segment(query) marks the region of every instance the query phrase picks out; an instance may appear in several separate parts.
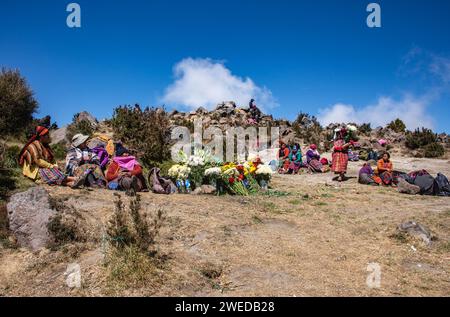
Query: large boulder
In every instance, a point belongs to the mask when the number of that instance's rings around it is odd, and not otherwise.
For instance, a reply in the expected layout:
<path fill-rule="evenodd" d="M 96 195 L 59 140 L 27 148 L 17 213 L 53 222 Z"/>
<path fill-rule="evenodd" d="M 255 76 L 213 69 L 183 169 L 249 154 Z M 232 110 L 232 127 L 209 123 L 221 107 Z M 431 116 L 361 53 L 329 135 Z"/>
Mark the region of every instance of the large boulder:
<path fill-rule="evenodd" d="M 35 251 L 45 247 L 51 242 L 51 237 L 48 231 L 47 226 L 51 219 L 56 215 L 56 211 L 51 208 L 49 199 L 49 195 L 45 189 L 41 187 L 33 187 L 27 191 L 13 195 L 7 205 L 9 228 L 17 239 L 20 246 L 28 248 Z"/>
<path fill-rule="evenodd" d="M 52 144 L 51 142 L 52 145 L 60 143 L 63 144 L 67 145 L 68 143 L 67 139 L 66 138 L 67 130 L 67 126 L 65 126 L 63 127 L 55 130 L 51 130 L 50 133 Z"/>
<path fill-rule="evenodd" d="M 97 128 L 97 127 L 99 123 L 97 119 L 92 115 L 89 113 L 85 111 L 78 113 L 75 118 L 75 122 L 78 123 L 82 121 L 88 121 L 94 129 Z"/>
<path fill-rule="evenodd" d="M 419 186 L 412 184 L 408 183 L 407 181 L 402 178 L 399 178 L 398 185 L 398 189 L 399 193 L 409 194 L 412 195 L 416 195 L 420 193 L 421 189 Z"/>

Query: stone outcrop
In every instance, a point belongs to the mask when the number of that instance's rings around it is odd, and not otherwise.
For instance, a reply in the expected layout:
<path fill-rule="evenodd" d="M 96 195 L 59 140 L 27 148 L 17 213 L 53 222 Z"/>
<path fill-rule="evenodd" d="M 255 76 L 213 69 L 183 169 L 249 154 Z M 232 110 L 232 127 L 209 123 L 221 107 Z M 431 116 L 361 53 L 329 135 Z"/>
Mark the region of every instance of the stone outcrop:
<path fill-rule="evenodd" d="M 51 237 L 48 231 L 47 227 L 52 217 L 56 216 L 56 211 L 51 208 L 49 199 L 49 195 L 43 187 L 33 187 L 27 191 L 13 195 L 7 205 L 9 228 L 16 238 L 20 246 L 28 248 L 35 251 L 48 246 L 51 241 Z"/>

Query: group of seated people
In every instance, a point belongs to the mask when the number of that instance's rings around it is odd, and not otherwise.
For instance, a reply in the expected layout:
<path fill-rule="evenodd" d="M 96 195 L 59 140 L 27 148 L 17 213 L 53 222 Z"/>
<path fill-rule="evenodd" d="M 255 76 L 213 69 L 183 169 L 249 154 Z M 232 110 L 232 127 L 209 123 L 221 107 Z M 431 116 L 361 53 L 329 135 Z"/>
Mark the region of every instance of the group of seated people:
<path fill-rule="evenodd" d="M 311 173 L 324 173 L 330 170 L 328 160 L 325 158 L 321 158 L 321 156 L 316 145 L 312 143 L 306 153 L 306 162 L 303 162 L 303 157 L 301 149 L 301 146 L 297 143 L 289 147 L 286 143 L 281 143 L 279 153 L 278 155 L 279 159 L 279 168 L 278 172 L 281 174 L 297 174 L 301 168 L 306 168 Z"/>
<path fill-rule="evenodd" d="M 107 188 L 113 190 L 121 190 L 133 193 L 148 190 L 141 166 L 134 156 L 130 155 L 130 151 L 119 143 L 115 144 L 112 149 L 108 152 L 104 144 L 91 149 L 87 144 L 89 136 L 78 134 L 72 138 L 71 146 L 66 157 L 64 171 L 56 164 L 53 152 L 50 146 L 51 141 L 49 131 L 46 127 L 38 126 L 34 134 L 20 152 L 19 157 L 19 163 L 22 168 L 23 175 L 34 181 L 42 182 L 50 185 L 69 186 L 73 188 L 87 187 L 96 188 Z"/>
<path fill-rule="evenodd" d="M 390 154 L 387 152 L 385 152 L 382 157 L 377 163 L 376 169 L 374 170 L 369 162 L 364 164 L 359 173 L 359 183 L 367 185 L 373 185 L 377 186 L 380 185 L 391 186 L 395 186 L 394 181 L 394 173 L 393 164 L 390 158 Z"/>

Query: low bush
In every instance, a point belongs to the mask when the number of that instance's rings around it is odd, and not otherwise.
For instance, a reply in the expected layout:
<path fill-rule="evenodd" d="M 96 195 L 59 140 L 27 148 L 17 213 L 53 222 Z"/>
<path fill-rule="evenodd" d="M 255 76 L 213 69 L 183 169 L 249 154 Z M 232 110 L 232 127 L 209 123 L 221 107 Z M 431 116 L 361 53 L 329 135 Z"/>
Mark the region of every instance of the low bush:
<path fill-rule="evenodd" d="M 5 241 L 8 237 L 8 225 L 7 212 L 6 203 L 1 201 L 0 202 L 0 242 Z"/>
<path fill-rule="evenodd" d="M 19 146 L 7 146 L 5 150 L 4 151 L 2 159 L 2 166 L 5 168 L 18 168 L 19 166 L 18 161 L 18 157 L 20 153 L 21 149 Z"/>
<path fill-rule="evenodd" d="M 427 158 L 437 158 L 443 156 L 445 153 L 445 149 L 441 144 L 434 142 L 435 143 L 431 143 L 423 147 L 424 156 Z"/>
<path fill-rule="evenodd" d="M 107 233 L 111 245 L 118 249 L 133 245 L 139 247 L 143 252 L 147 252 L 155 244 L 155 240 L 159 233 L 161 227 L 164 221 L 164 213 L 162 209 L 158 209 L 152 214 L 143 214 L 141 210 L 141 205 L 140 196 L 136 195 L 133 200 L 130 201 L 128 209 L 127 207 L 126 209 L 118 193 L 116 197 L 114 213 L 108 223 Z"/>
<path fill-rule="evenodd" d="M 115 208 L 113 214 L 108 223 L 107 229 L 108 243 L 109 247 L 105 257 L 105 266 L 107 271 L 108 285 L 112 290 L 133 287 L 142 287 L 157 284 L 157 279 L 156 269 L 159 265 L 155 246 L 157 237 L 164 221 L 164 213 L 162 209 L 158 209 L 151 215 L 141 213 L 141 203 L 139 194 L 130 201 L 128 208 L 126 208 L 119 194 L 116 194 Z"/>
<path fill-rule="evenodd" d="M 409 149 L 414 150 L 428 145 L 432 143 L 436 143 L 437 139 L 437 135 L 430 129 L 424 128 L 420 129 L 417 129 L 413 132 L 409 132 L 406 137 L 406 141 L 405 144 Z"/>
<path fill-rule="evenodd" d="M 138 104 L 133 107 L 129 106 L 121 106 L 115 109 L 113 117 L 111 121 L 116 140 L 120 140 L 137 151 L 141 156 L 142 163 L 149 168 L 157 166 L 162 162 L 170 158 L 170 148 L 171 124 L 167 112 L 161 108 L 145 108 L 143 111 Z"/>

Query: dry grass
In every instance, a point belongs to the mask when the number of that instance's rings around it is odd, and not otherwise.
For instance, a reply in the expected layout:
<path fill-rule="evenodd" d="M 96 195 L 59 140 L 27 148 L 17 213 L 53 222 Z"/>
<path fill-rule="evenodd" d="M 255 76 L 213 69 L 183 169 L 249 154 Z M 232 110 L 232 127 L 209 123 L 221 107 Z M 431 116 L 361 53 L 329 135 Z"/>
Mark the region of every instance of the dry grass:
<path fill-rule="evenodd" d="M 3 250 L 0 255 L 0 295 L 92 295 L 227 296 L 448 296 L 450 289 L 450 212 L 448 198 L 399 195 L 395 189 L 360 186 L 354 178 L 342 184 L 333 183 L 329 175 L 276 176 L 273 181 L 273 191 L 257 196 L 243 197 L 221 197 L 178 195 L 172 196 L 141 194 L 142 209 L 157 210 L 162 204 L 167 212 L 166 222 L 160 229 L 156 242 L 157 258 L 148 257 L 131 248 L 122 253 L 113 253 L 106 257 L 110 264 L 105 268 L 103 255 L 106 251 L 101 243 L 93 238 L 75 258 L 62 255 L 62 249 L 52 253 L 34 269 L 30 264 L 46 256 L 22 250 Z M 74 204 L 95 235 L 101 237 L 112 213 L 113 192 L 103 190 L 77 193 L 80 197 L 64 201 L 68 205 Z M 398 234 L 396 228 L 400 223 L 411 220 L 419 222 L 429 228 L 437 238 L 429 248 L 419 240 Z M 445 160 L 405 159 L 394 163 L 400 168 L 407 170 L 425 168 L 435 174 L 438 170 L 450 176 L 450 164 Z M 83 289 L 74 291 L 67 288 L 62 277 L 67 264 L 74 261 L 81 264 L 83 275 Z M 373 262 L 379 263 L 382 270 L 381 289 L 371 289 L 366 285 L 367 265 Z M 64 197 L 74 192 L 64 188 L 51 188 L 53 197 Z M 351 163 L 349 176 L 355 176 L 360 163 Z"/>

